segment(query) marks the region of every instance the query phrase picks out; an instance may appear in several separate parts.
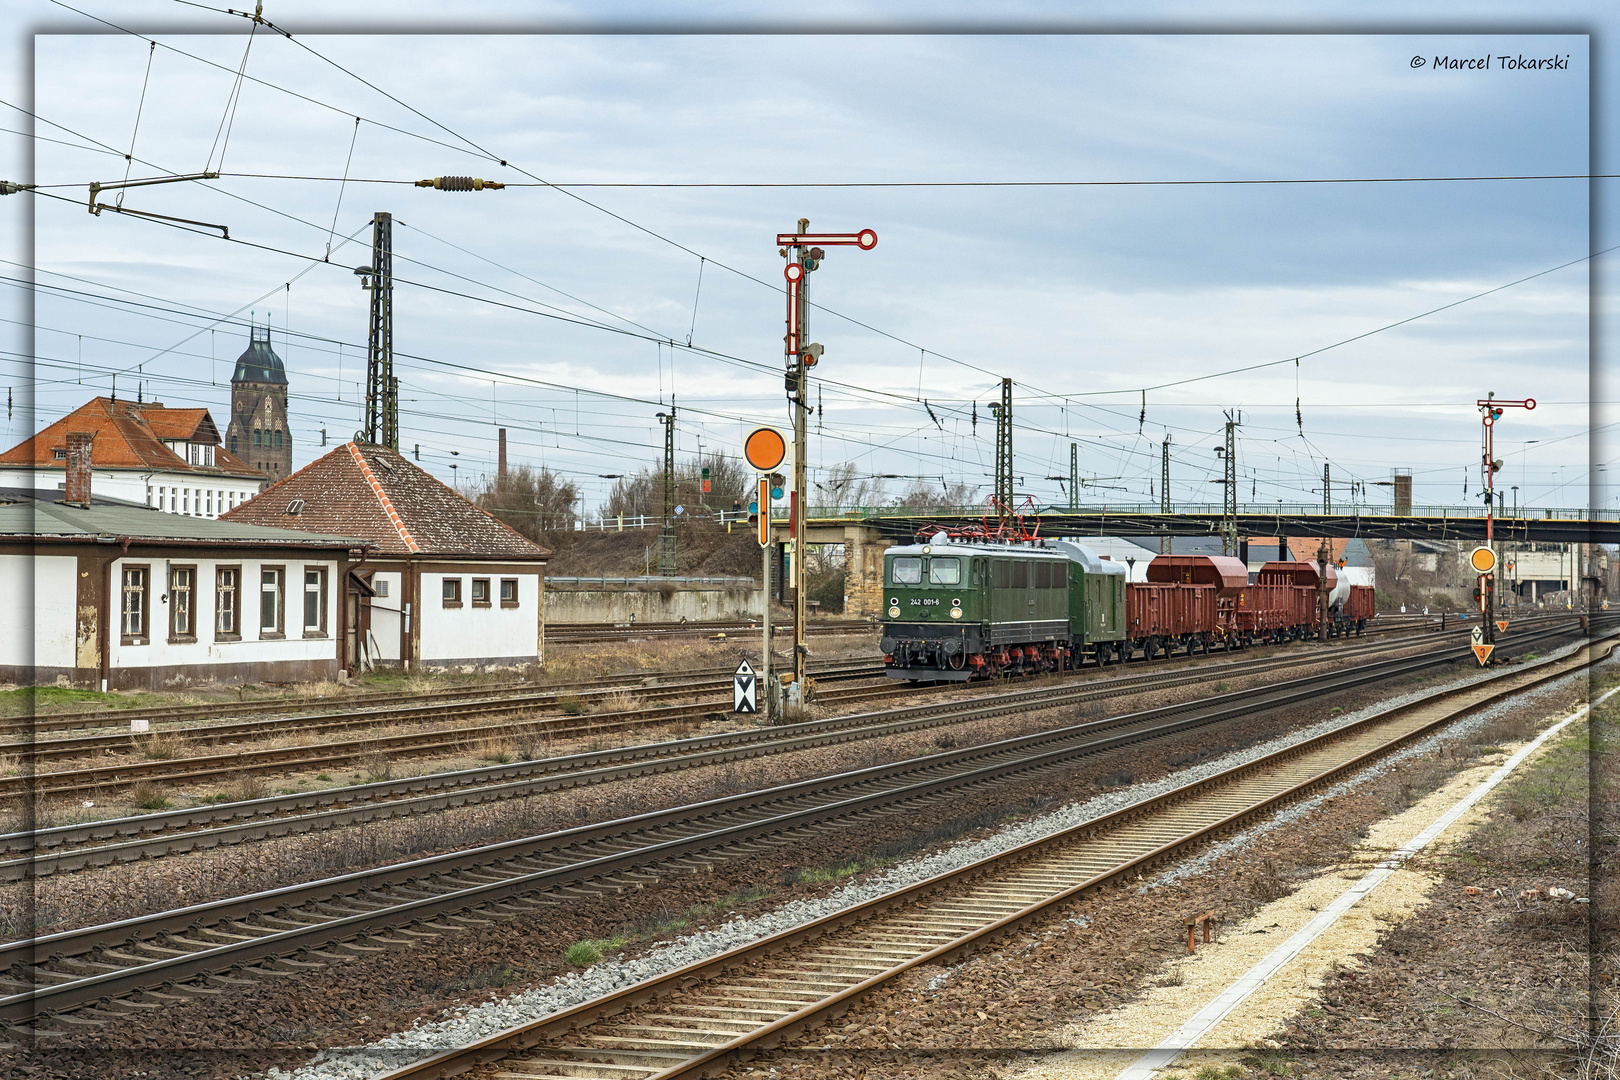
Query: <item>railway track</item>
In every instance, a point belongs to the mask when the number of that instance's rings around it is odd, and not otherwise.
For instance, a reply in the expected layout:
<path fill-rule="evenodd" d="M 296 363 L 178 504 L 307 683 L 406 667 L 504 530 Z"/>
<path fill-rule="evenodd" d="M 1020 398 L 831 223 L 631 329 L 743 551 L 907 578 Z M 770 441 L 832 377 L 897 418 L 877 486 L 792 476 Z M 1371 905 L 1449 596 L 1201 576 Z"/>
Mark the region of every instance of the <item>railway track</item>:
<path fill-rule="evenodd" d="M 729 858 L 756 855 L 830 829 L 850 828 L 878 816 L 905 812 L 989 786 L 1015 784 L 1102 754 L 1445 664 L 1469 654 L 1449 649 L 1146 711 L 614 821 L 394 865 L 148 916 L 0 945 L 0 1020 L 11 1025 L 31 1025 L 42 1039 L 198 996 L 227 992 L 244 979 L 306 976 L 345 956 L 376 953 L 509 919 L 535 915 L 568 899 L 602 896 Z M 1514 646 L 1527 646 L 1556 636 L 1553 630 L 1523 636 Z M 1007 711 L 1005 700 L 979 704 L 982 716 Z"/>
<path fill-rule="evenodd" d="M 524 719 L 266 748 L 232 746 L 235 740 L 297 732 L 340 732 L 479 715 L 502 715 L 560 704 L 570 696 L 548 691 L 480 699 L 233 722 L 175 732 L 194 745 L 205 744 L 215 752 L 196 756 L 85 764 L 59 771 L 38 771 L 41 763 L 141 752 L 141 737 L 127 734 L 87 735 L 0 744 L 0 752 L 36 769 L 0 777 L 0 798 L 30 794 L 47 797 L 103 795 L 142 783 L 219 782 L 263 772 L 347 766 L 375 755 L 453 753 L 513 739 L 590 737 L 616 731 L 689 722 L 727 713 L 731 679 L 678 681 L 637 691 L 638 698 L 695 697 L 707 689 L 722 697 L 682 705 Z M 839 705 L 907 693 L 940 692 L 941 686 L 903 687 L 891 681 L 873 685 L 820 690 L 821 704 Z M 815 675 L 819 682 L 843 681 L 879 676 L 883 666 L 857 662 L 827 665 Z M 1387 647 L 1377 642 L 1337 647 L 1344 653 Z"/>
<path fill-rule="evenodd" d="M 472 1072 L 479 1080 L 578 1077 L 677 1080 L 702 1076 L 837 1017 L 869 991 L 920 965 L 959 958 L 1068 900 L 1180 857 L 1188 848 L 1239 828 L 1287 803 L 1321 789 L 1475 709 L 1582 669 L 1613 648 L 1612 633 L 1601 649 L 1588 644 L 1569 659 L 1536 663 L 1530 670 L 1504 671 L 1486 682 L 1441 691 L 1173 791 L 840 912 L 617 991 L 542 1019 L 423 1059 L 388 1073 L 384 1080 L 429 1080 Z"/>
<path fill-rule="evenodd" d="M 700 737 L 307 792 L 112 819 L 91 823 L 0 835 L 0 853 L 17 856 L 0 861 L 0 882 L 310 831 L 523 796 L 557 788 L 610 781 L 961 722 L 962 712 L 980 716 L 985 699 L 906 707 L 767 728 L 752 728 Z M 1290 668 L 1320 661 L 1321 656 L 1295 654 L 1190 668 L 1159 669 L 1062 687 L 1041 686 L 994 697 L 1011 711 L 1067 705 Z M 1366 643 L 1335 655 L 1371 655 L 1395 647 L 1387 643 Z M 888 697 L 896 689 L 888 683 L 849 689 Z"/>
<path fill-rule="evenodd" d="M 473 698 L 424 705 L 408 704 L 335 713 L 230 721 L 194 728 L 173 728 L 173 734 L 207 745 L 219 746 L 222 741 L 298 733 L 317 733 L 484 714 L 548 710 L 556 712 L 571 700 L 582 708 L 594 701 L 627 692 L 622 686 L 589 690 L 528 692 L 517 695 Z M 51 739 L 0 743 L 0 755 L 11 755 L 23 762 L 83 757 L 100 753 L 140 751 L 140 741 L 124 731 L 118 734 L 70 736 Z M 676 678 L 633 689 L 638 702 L 656 702 L 705 694 L 730 694 L 733 673 L 728 669 L 722 677 Z M 882 676 L 882 663 L 858 661 L 822 665 L 811 670 L 815 680 L 829 682 Z"/>
<path fill-rule="evenodd" d="M 128 729 L 131 720 L 146 720 L 152 725 L 192 723 L 242 717 L 271 717 L 292 713 L 291 721 L 317 721 L 350 714 L 386 716 L 390 709 L 407 716 L 412 708 L 443 712 L 465 704 L 477 705 L 511 700 L 520 706 L 554 704 L 573 697 L 583 701 L 627 690 L 640 694 L 684 687 L 714 688 L 730 682 L 733 668 L 713 667 L 677 674 L 658 672 L 624 672 L 585 681 L 556 683 L 539 686 L 526 682 L 450 688 L 426 692 L 375 694 L 339 701 L 305 700 L 209 704 L 77 713 L 49 714 L 10 720 L 0 725 L 0 736 L 18 736 L 53 731 L 73 731 L 115 726 Z M 848 661 L 812 666 L 812 675 L 819 678 L 821 669 L 834 669 L 850 665 Z M 879 660 L 857 661 L 875 673 L 883 671 Z M 208 731 L 225 730 L 224 725 L 211 724 Z"/>
<path fill-rule="evenodd" d="M 502 694 L 586 697 L 668 683 L 672 679 L 689 678 L 728 679 L 731 669 L 717 667 L 697 670 L 678 676 L 656 672 L 621 672 L 585 681 L 560 682 L 537 686 L 525 681 L 462 686 L 419 692 L 363 692 L 341 699 L 265 700 L 37 714 L 0 720 L 0 737 L 37 736 L 46 732 L 87 730 L 102 727 L 129 727 L 131 721 L 144 720 L 153 725 L 294 714 L 313 716 L 390 706 L 479 700 Z M 1440 616 L 1396 616 L 1385 616 L 1366 628 L 1365 637 L 1401 634 L 1440 633 Z M 1558 613 L 1538 613 L 1520 620 L 1524 626 L 1575 616 Z M 1446 629 L 1460 625 L 1453 619 Z"/>

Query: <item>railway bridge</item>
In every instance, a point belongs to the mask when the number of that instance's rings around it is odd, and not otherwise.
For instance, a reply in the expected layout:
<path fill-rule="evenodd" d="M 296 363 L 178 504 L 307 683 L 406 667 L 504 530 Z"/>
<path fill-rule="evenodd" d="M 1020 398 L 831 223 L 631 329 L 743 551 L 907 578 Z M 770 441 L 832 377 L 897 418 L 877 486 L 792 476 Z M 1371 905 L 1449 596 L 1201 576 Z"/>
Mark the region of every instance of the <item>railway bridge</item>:
<path fill-rule="evenodd" d="M 806 537 L 809 544 L 841 544 L 845 547 L 848 602 L 845 615 L 856 618 L 880 612 L 883 552 L 890 546 L 909 541 L 928 525 L 957 528 L 987 524 L 984 506 L 945 506 L 920 508 L 811 506 L 806 521 Z M 1415 505 L 1409 513 L 1395 514 L 1383 508 L 1354 508 L 1325 512 L 1318 506 L 1239 504 L 1235 528 L 1240 537 L 1403 539 L 1483 543 L 1487 531 L 1484 507 Z M 1041 505 L 1024 514 L 1024 527 L 1048 537 L 1112 536 L 1146 538 L 1220 536 L 1224 518 L 1220 504 L 1183 506 L 1167 514 L 1154 505 L 1090 505 L 1075 510 Z M 1492 528 L 1498 543 L 1579 544 L 1620 544 L 1620 515 L 1595 513 L 1585 508 L 1517 508 L 1497 515 Z M 778 540 L 789 538 L 786 517 L 773 519 Z"/>

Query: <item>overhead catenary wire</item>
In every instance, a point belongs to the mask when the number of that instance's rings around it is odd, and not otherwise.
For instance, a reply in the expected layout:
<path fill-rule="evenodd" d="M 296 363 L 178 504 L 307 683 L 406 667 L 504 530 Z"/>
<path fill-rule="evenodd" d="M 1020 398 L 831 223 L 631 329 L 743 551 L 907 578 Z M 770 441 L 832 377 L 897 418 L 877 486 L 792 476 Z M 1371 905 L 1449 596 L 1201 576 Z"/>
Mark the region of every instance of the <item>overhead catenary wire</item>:
<path fill-rule="evenodd" d="M 700 255 L 700 283 L 701 281 L 701 275 L 702 267 L 707 260 L 704 256 Z M 1385 178 L 1392 181 L 1405 180 L 1409 180 L 1413 178 Z M 558 186 L 544 183 L 538 183 L 532 186 L 538 187 L 545 186 Z M 927 408 L 927 404 L 925 400 L 924 405 L 925 409 L 932 415 L 932 408 Z M 693 321 L 695 325 L 696 303 L 694 301 L 694 314 Z M 1297 397 L 1296 399 L 1296 420 L 1298 420 L 1297 412 L 1298 408 Z M 688 340 L 688 344 L 690 343 L 691 331 L 689 330 Z M 919 397 L 921 397 L 921 387 L 919 387 Z M 1338 181 L 1327 181 L 1321 181 L 1324 182 L 1339 182 Z M 1302 433 L 1302 423 L 1298 425 L 1301 427 L 1301 435 Z M 936 425 L 938 423 L 937 418 L 935 421 Z M 357 122 L 356 126 L 358 127 L 358 117 Z M 449 131 L 446 127 L 444 130 Z M 443 124 L 438 126 L 443 127 Z M 1190 381 L 1197 381 L 1195 380 L 1187 380 Z M 392 98 L 392 95 L 387 95 L 389 96 Z M 399 99 L 392 99 L 396 101 Z M 363 78 L 361 81 L 364 82 Z M 273 249 L 267 249 L 270 250 L 275 250 Z M 1442 309 L 1436 309 L 1439 310 L 1444 310 Z M 357 78 L 359 76 L 354 76 Z M 367 85 L 372 85 L 368 83 Z M 412 110 L 413 112 L 416 110 Z M 1297 358 L 1296 363 L 1297 365 Z"/>

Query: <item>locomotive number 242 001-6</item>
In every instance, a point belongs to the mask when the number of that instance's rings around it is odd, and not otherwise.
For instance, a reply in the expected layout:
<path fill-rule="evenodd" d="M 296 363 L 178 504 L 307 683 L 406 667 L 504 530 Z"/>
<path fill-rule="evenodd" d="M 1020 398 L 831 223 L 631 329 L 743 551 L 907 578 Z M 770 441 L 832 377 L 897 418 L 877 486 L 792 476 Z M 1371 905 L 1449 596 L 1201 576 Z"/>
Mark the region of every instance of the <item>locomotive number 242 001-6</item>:
<path fill-rule="evenodd" d="M 911 606 L 940 606 L 940 601 L 935 598 L 913 598 L 909 601 Z"/>

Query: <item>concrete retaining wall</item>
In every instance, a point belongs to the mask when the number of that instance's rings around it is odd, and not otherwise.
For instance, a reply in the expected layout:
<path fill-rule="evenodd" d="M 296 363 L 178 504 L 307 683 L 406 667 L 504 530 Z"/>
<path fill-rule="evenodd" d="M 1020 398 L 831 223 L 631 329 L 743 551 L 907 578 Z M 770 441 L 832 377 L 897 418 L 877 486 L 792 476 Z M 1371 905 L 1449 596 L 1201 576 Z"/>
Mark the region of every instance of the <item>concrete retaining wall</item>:
<path fill-rule="evenodd" d="M 545 615 L 548 626 L 560 623 L 613 623 L 699 621 L 763 617 L 764 595 L 753 579 L 641 578 L 563 578 L 547 576 L 545 596 Z"/>

